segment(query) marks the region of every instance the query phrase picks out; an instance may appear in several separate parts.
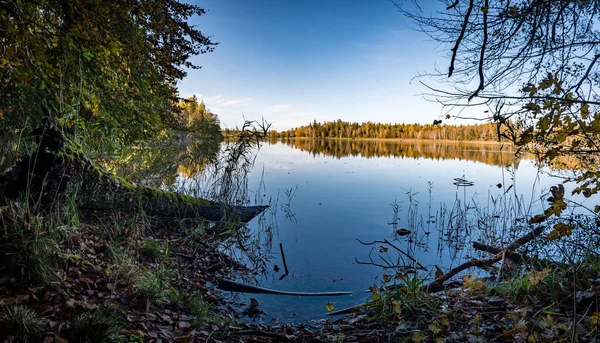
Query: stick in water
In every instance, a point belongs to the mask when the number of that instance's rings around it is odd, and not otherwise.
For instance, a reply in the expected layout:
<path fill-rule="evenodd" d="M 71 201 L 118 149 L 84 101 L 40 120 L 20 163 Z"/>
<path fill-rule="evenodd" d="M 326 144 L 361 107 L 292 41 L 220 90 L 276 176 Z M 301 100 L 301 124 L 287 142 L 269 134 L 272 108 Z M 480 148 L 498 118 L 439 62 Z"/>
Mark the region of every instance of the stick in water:
<path fill-rule="evenodd" d="M 224 279 L 219 279 L 218 281 L 217 288 L 226 291 L 236 292 L 269 294 L 278 295 L 305 296 L 335 296 L 348 295 L 354 293 L 349 291 L 335 292 L 294 292 L 274 290 L 256 286 L 248 285 Z"/>
<path fill-rule="evenodd" d="M 285 273 L 278 279 L 280 280 L 284 279 L 289 273 L 285 257 L 284 251 L 282 245 L 282 243 L 280 243 L 280 249 L 283 262 L 284 266 L 284 269 Z"/>

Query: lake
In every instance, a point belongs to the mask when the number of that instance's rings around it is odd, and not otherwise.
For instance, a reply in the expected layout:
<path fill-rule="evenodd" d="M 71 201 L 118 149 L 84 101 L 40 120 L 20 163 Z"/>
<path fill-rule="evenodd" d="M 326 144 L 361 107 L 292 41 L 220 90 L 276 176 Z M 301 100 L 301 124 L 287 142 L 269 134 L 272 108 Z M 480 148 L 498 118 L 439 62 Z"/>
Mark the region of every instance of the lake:
<path fill-rule="evenodd" d="M 379 256 L 407 265 L 415 265 L 408 258 L 389 249 L 389 256 L 380 248 L 382 244 L 367 245 L 359 243 L 387 240 L 422 264 L 428 270 L 419 272 L 423 276 L 433 276 L 436 265 L 444 271 L 476 255 L 468 247 L 474 239 L 490 244 L 493 239 L 512 241 L 516 235 L 511 228 L 543 210 L 548 189 L 561 181 L 538 171 L 535 161 L 528 155 L 515 159 L 513 150 L 496 144 L 472 144 L 453 142 L 401 142 L 345 140 L 297 140 L 274 141 L 261 147 L 248 180 L 251 200 L 257 203 L 271 203 L 271 208 L 262 218 L 253 220 L 248 226 L 257 234 L 256 242 L 261 241 L 268 274 L 256 278 L 260 286 L 279 290 L 311 292 L 328 291 L 354 291 L 354 296 L 324 297 L 297 297 L 253 294 L 239 296 L 240 301 L 248 303 L 251 297 L 259 301 L 266 323 L 275 318 L 280 322 L 303 322 L 323 318 L 326 312 L 324 304 L 331 302 L 337 310 L 363 302 L 370 295 L 364 292 L 371 286 L 380 285 L 384 273 L 395 275 L 393 270 L 358 262 L 387 263 Z M 281 242 L 290 274 L 279 281 L 284 271 L 279 246 Z M 410 229 L 411 235 L 400 236 L 395 232 L 400 229 Z M 264 234 L 265 228 L 273 234 Z M 456 179 L 463 179 L 457 186 Z"/>

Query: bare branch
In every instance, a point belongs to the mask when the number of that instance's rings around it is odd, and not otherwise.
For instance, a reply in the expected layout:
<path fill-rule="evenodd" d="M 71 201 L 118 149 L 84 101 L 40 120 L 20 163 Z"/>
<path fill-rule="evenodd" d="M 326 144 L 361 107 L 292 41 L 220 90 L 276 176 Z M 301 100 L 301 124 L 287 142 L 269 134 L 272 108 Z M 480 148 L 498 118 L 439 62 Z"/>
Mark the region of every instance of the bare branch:
<path fill-rule="evenodd" d="M 448 77 L 451 77 L 456 66 L 454 66 L 458 50 L 461 43 L 464 37 L 471 13 L 474 6 L 474 0 L 470 0 L 468 9 L 465 15 L 463 25 L 462 25 L 460 34 L 456 41 L 455 45 L 452 49 L 452 56 L 449 69 Z"/>
<path fill-rule="evenodd" d="M 459 0 L 454 0 L 456 1 L 447 7 L 446 6 L 446 10 L 449 10 L 454 8 L 459 4 Z"/>
<path fill-rule="evenodd" d="M 484 8 L 482 8 L 483 14 L 483 41 L 481 46 L 481 50 L 479 60 L 479 84 L 476 90 L 468 99 L 469 102 L 478 95 L 480 91 L 484 89 L 484 74 L 483 69 L 484 63 L 485 51 L 488 39 L 488 20 L 489 0 L 485 0 Z"/>

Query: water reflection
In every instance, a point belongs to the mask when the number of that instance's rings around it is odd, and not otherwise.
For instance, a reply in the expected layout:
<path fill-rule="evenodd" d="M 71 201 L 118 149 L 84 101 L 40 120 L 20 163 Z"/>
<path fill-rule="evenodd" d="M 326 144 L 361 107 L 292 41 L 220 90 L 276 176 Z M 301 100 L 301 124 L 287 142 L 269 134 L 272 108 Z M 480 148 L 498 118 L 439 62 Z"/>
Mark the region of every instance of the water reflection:
<path fill-rule="evenodd" d="M 171 187 L 175 185 L 179 175 L 190 179 L 203 172 L 206 168 L 217 160 L 220 150 L 221 136 L 204 136 L 182 132 L 171 132 L 168 137 L 162 137 L 138 146 L 126 146 L 108 155 L 96 157 L 96 161 L 102 164 L 107 170 L 134 182 L 154 187 Z"/>
<path fill-rule="evenodd" d="M 308 152 L 314 156 L 320 155 L 338 158 L 351 156 L 368 158 L 381 157 L 412 158 L 422 158 L 438 160 L 452 159 L 481 162 L 489 165 L 504 166 L 513 164 L 517 167 L 522 157 L 514 157 L 515 150 L 507 144 L 495 143 L 473 143 L 440 141 L 401 141 L 379 140 L 337 139 L 310 139 L 296 138 L 294 139 L 284 139 L 280 141 L 289 146 Z M 272 145 L 278 141 L 271 140 Z"/>

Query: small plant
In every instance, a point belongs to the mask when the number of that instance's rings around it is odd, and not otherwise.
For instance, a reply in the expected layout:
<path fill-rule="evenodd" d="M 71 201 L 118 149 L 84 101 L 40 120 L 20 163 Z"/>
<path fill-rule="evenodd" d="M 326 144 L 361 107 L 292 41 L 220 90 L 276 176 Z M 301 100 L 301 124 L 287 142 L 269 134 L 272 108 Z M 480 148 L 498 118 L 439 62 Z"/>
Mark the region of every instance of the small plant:
<path fill-rule="evenodd" d="M 204 327 L 208 323 L 215 319 L 215 313 L 213 312 L 211 304 L 204 302 L 201 296 L 193 294 L 188 298 L 188 307 L 190 314 L 196 317 L 191 323 L 194 328 L 199 329 Z"/>
<path fill-rule="evenodd" d="M 118 339 L 122 323 L 122 321 L 115 308 L 110 307 L 99 307 L 95 309 L 77 316 L 73 318 L 69 342 L 111 342 Z"/>
<path fill-rule="evenodd" d="M 436 297 L 423 290 L 425 279 L 416 274 L 403 274 L 398 276 L 400 282 L 392 287 L 382 295 L 389 307 L 391 307 L 391 312 L 400 315 L 405 314 L 411 316 L 416 316 L 421 313 L 428 313 L 432 316 L 438 310 L 439 298 Z"/>
<path fill-rule="evenodd" d="M 152 261 L 155 261 L 160 255 L 161 257 L 161 248 L 159 242 L 155 240 L 151 239 L 145 239 L 141 244 L 139 252 L 140 252 L 141 256 L 143 256 L 147 258 Z"/>
<path fill-rule="evenodd" d="M 0 266 L 26 280 L 47 283 L 56 280 L 56 253 L 59 249 L 54 220 L 32 212 L 26 200 L 24 202 L 14 201 L 10 206 L 0 213 L 0 226 L 4 228 L 0 234 Z"/>
<path fill-rule="evenodd" d="M 186 302 L 186 300 L 184 296 L 176 289 L 172 287 L 166 292 L 166 297 L 170 305 L 177 309 L 181 309 L 185 306 Z"/>
<path fill-rule="evenodd" d="M 163 302 L 167 301 L 167 289 L 169 288 L 168 277 L 170 270 L 166 269 L 161 269 L 148 274 L 144 275 L 138 279 L 136 286 L 137 286 L 137 295 L 150 301 Z"/>
<path fill-rule="evenodd" d="M 135 257 L 130 250 L 119 247 L 114 243 L 112 244 L 108 244 L 107 248 L 110 255 L 112 259 L 115 263 L 114 268 L 110 271 L 115 273 L 115 277 L 120 277 L 129 282 L 133 282 L 138 279 L 141 272 L 138 264 Z"/>
<path fill-rule="evenodd" d="M 18 341 L 27 342 L 35 342 L 40 338 L 42 331 L 43 321 L 33 309 L 20 305 L 8 307 L 4 313 L 0 315 L 0 321 L 4 322 L 5 329 L 4 332 L 0 333 L 0 337 L 15 337 Z"/>
<path fill-rule="evenodd" d="M 144 343 L 144 339 L 141 335 L 133 334 L 129 334 L 126 338 L 126 342 L 129 343 Z"/>

